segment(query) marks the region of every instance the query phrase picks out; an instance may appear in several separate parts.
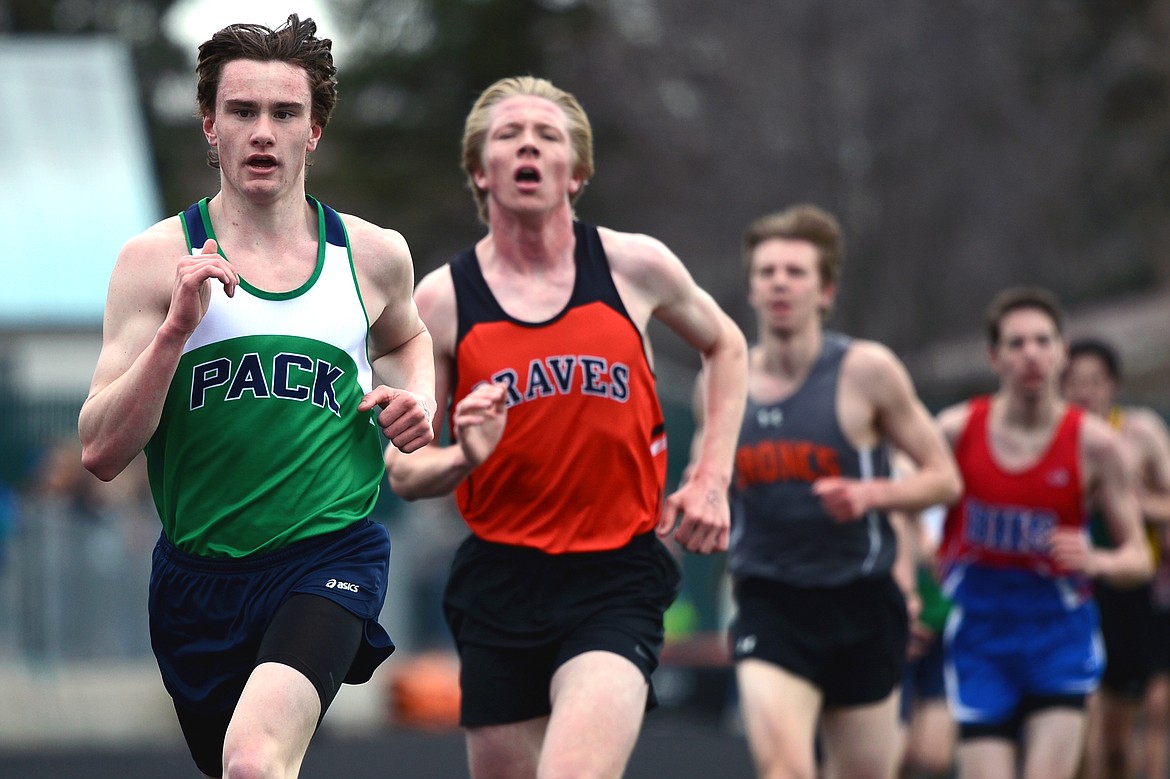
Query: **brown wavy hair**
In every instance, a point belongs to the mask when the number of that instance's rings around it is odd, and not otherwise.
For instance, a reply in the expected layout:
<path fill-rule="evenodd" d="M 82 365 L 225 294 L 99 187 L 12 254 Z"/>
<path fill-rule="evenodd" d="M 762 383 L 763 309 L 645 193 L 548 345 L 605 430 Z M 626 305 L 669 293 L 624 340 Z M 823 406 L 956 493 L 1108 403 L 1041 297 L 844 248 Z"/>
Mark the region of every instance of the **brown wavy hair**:
<path fill-rule="evenodd" d="M 317 25 L 310 17 L 302 20 L 295 14 L 290 14 L 285 24 L 275 30 L 259 24 L 234 24 L 221 29 L 199 47 L 196 69 L 198 79 L 196 96 L 199 117 L 214 115 L 218 89 L 223 69 L 228 62 L 239 59 L 248 59 L 263 62 L 284 62 L 304 69 L 308 77 L 311 96 L 311 116 L 313 123 L 325 128 L 338 100 L 336 70 L 332 55 L 330 39 L 316 37 Z M 208 165 L 214 168 L 219 168 L 218 151 L 213 148 L 208 150 Z"/>

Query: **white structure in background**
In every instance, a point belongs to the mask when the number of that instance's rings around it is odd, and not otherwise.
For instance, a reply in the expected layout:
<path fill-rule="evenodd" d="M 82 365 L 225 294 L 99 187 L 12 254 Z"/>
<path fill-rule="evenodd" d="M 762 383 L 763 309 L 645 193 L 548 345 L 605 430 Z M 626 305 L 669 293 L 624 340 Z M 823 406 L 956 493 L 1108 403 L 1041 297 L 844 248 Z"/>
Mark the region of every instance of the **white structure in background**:
<path fill-rule="evenodd" d="M 115 39 L 47 36 L 0 36 L 0 105 L 5 106 L 6 154 L 0 169 L 0 235 L 5 236 L 0 258 L 5 283 L 0 286 L 0 357 L 15 391 L 29 395 L 86 393 L 100 345 L 102 314 L 110 272 L 124 241 L 162 218 L 161 198 L 152 161 L 151 146 L 128 47 Z"/>

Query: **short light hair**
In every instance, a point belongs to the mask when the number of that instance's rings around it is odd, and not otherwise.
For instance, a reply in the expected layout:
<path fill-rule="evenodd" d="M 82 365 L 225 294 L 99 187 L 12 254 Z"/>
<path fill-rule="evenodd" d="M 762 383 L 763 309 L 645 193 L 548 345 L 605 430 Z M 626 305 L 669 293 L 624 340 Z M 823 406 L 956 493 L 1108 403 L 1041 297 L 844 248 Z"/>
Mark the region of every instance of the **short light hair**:
<path fill-rule="evenodd" d="M 500 79 L 483 91 L 475 102 L 466 119 L 463 137 L 462 160 L 468 186 L 474 197 L 480 221 L 489 224 L 487 193 L 476 186 L 474 177 L 483 170 L 483 155 L 493 107 L 505 99 L 516 96 L 532 96 L 547 99 L 559 106 L 566 114 L 573 157 L 573 176 L 582 180 L 582 187 L 570 196 L 570 202 L 574 204 L 584 189 L 584 184 L 594 174 L 593 137 L 590 122 L 582 106 L 572 94 L 557 87 L 547 80 L 529 75 Z"/>
<path fill-rule="evenodd" d="M 994 296 L 987 309 L 985 317 L 986 333 L 990 346 L 995 347 L 1000 342 L 1002 322 L 1006 315 L 1017 310 L 1026 309 L 1037 310 L 1047 315 L 1053 322 L 1058 334 L 1063 335 L 1064 321 L 1064 313 L 1058 298 L 1054 293 L 1044 288 L 1031 286 L 1005 288 Z"/>
<path fill-rule="evenodd" d="M 781 211 L 763 216 L 752 222 L 745 231 L 743 242 L 743 259 L 745 272 L 750 276 L 754 251 L 761 244 L 772 239 L 809 242 L 816 250 L 818 271 L 823 286 L 834 285 L 839 281 L 844 259 L 844 239 L 839 222 L 832 214 L 816 205 L 806 203 L 795 205 Z"/>

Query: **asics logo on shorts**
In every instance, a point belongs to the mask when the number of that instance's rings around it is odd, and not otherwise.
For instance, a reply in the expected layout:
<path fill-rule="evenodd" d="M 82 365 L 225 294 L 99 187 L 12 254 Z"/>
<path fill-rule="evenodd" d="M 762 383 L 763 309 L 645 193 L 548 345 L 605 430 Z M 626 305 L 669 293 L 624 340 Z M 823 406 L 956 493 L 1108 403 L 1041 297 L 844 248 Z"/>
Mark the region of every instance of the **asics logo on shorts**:
<path fill-rule="evenodd" d="M 330 589 L 339 589 L 357 593 L 360 589 L 359 585 L 352 583 L 338 580 L 334 578 L 328 581 L 325 586 Z"/>
<path fill-rule="evenodd" d="M 736 643 L 735 648 L 735 652 L 736 656 L 743 656 L 750 655 L 756 647 L 757 643 L 757 638 L 754 634 L 741 637 Z"/>

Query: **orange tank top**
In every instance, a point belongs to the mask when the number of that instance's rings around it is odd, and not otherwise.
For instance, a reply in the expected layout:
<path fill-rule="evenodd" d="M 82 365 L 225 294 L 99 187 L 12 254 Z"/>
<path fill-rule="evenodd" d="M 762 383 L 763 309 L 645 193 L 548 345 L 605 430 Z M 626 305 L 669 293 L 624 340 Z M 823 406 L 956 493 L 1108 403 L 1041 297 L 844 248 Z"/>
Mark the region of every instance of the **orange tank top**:
<path fill-rule="evenodd" d="M 532 323 L 516 320 L 503 311 L 484 279 L 473 248 L 450 263 L 457 304 L 456 376 L 451 407 L 484 381 L 502 383 L 508 388 L 508 415 L 503 437 L 493 454 L 456 488 L 457 505 L 473 533 L 486 541 L 537 548 L 551 554 L 615 549 L 655 526 L 661 510 L 666 468 L 666 442 L 663 417 L 641 333 L 629 316 L 615 286 L 597 229 L 576 221 L 575 285 L 566 308 L 546 322 Z"/>

